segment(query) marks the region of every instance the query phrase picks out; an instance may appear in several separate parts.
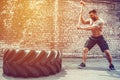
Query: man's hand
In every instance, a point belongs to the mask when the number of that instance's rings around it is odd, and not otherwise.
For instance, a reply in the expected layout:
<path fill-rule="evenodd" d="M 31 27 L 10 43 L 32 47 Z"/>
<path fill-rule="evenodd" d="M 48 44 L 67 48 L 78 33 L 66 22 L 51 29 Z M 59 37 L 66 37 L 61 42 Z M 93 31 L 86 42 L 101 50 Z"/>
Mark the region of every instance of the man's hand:
<path fill-rule="evenodd" d="M 81 28 L 78 24 L 77 26 L 77 30 L 83 29 L 82 28 L 82 26 Z"/>
<path fill-rule="evenodd" d="M 84 28 L 81 27 L 77 27 L 78 30 L 82 30 Z"/>
<path fill-rule="evenodd" d="M 84 13 L 83 12 L 83 7 L 84 7 L 86 3 L 84 1 L 80 1 L 81 9 L 80 14 Z"/>
<path fill-rule="evenodd" d="M 83 1 L 80 1 L 80 3 L 83 7 L 84 6 L 87 4 Z"/>

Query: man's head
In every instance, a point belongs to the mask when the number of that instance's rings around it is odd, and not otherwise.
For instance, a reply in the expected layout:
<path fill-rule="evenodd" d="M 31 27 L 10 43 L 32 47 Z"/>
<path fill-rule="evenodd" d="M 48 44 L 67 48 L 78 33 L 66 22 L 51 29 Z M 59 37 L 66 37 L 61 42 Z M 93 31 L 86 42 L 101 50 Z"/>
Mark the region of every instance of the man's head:
<path fill-rule="evenodd" d="M 94 8 L 93 10 L 89 11 L 89 15 L 92 20 L 95 21 L 98 19 L 97 12 Z"/>

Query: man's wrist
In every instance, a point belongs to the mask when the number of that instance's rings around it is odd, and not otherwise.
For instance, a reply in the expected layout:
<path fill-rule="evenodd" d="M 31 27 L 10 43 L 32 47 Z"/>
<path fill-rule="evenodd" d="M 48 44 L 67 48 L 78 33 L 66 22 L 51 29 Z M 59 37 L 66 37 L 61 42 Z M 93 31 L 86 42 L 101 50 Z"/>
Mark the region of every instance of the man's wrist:
<path fill-rule="evenodd" d="M 79 30 L 80 28 L 81 30 L 85 28 L 80 27 L 76 28 Z"/>

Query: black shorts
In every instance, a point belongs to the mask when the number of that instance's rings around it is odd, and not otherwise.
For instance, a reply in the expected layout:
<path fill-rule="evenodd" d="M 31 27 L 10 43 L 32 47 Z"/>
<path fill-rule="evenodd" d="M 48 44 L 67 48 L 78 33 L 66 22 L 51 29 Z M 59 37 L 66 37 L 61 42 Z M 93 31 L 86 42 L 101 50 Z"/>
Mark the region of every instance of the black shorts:
<path fill-rule="evenodd" d="M 90 50 L 95 44 L 99 44 L 98 45 L 100 48 L 102 52 L 103 52 L 108 49 L 109 49 L 108 45 L 103 36 L 95 37 L 92 36 L 90 37 L 89 38 L 86 42 L 84 47 L 86 47 Z"/>

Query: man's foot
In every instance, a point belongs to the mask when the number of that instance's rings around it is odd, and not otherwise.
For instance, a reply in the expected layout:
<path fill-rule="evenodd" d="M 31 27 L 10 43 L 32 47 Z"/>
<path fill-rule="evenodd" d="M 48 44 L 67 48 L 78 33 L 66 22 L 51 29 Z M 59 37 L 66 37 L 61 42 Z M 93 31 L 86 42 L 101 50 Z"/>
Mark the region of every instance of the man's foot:
<path fill-rule="evenodd" d="M 79 66 L 80 70 L 81 69 L 86 67 L 85 63 L 81 63 Z"/>
<path fill-rule="evenodd" d="M 115 70 L 114 65 L 112 64 L 110 65 L 109 66 L 109 70 Z"/>

